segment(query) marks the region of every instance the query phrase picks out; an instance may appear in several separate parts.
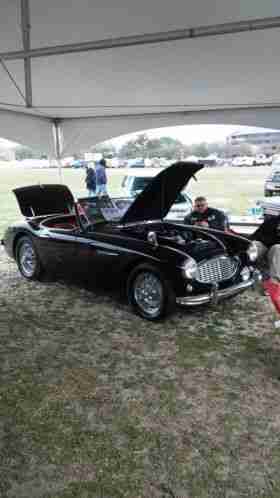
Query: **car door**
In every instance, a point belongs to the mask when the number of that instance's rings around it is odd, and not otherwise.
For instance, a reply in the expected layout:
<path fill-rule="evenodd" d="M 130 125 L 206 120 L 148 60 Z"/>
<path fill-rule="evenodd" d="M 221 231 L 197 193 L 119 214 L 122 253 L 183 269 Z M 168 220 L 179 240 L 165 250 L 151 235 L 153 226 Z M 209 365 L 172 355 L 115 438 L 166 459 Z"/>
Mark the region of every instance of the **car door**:
<path fill-rule="evenodd" d="M 42 262 L 45 266 L 47 268 L 56 273 L 62 274 L 71 275 L 75 266 L 75 258 L 76 246 L 77 230 L 72 230 L 54 229 L 48 230 L 46 229 L 41 232 L 40 236 L 37 240 L 37 244 L 39 247 L 39 252 L 42 258 Z"/>
<path fill-rule="evenodd" d="M 76 272 L 83 278 L 101 283 L 111 280 L 119 263 L 119 258 L 122 253 L 122 248 L 113 243 L 110 236 L 98 232 L 94 233 L 80 232 L 75 240 L 74 256 Z"/>

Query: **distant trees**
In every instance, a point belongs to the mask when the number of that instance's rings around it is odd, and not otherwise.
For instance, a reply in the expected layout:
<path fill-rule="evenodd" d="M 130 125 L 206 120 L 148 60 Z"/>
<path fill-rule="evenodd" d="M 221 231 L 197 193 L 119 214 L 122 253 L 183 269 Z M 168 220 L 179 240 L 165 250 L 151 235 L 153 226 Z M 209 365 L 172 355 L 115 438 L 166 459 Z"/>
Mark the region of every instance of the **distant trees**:
<path fill-rule="evenodd" d="M 252 155 L 256 154 L 256 148 L 248 143 L 244 143 L 237 145 L 233 145 L 223 142 L 211 143 L 203 142 L 189 145 L 183 144 L 180 140 L 167 136 L 163 136 L 159 138 L 149 138 L 148 133 L 140 133 L 134 138 L 129 140 L 119 149 L 114 145 L 112 141 L 106 141 L 90 147 L 90 152 L 102 154 L 105 158 L 118 157 L 123 159 L 148 158 L 163 157 L 170 160 L 174 159 L 179 160 L 187 157 L 193 155 L 201 157 L 205 157 L 211 154 L 216 154 L 221 157 L 227 157 L 247 155 Z M 43 152 L 37 151 L 28 147 L 19 145 L 15 149 L 15 155 L 17 160 L 27 159 L 28 158 L 40 159 L 48 157 Z M 73 155 L 75 159 L 84 159 L 84 151 L 77 151 Z"/>
<path fill-rule="evenodd" d="M 149 157 L 149 152 L 150 142 L 154 142 L 154 140 L 150 140 L 147 135 L 143 133 L 138 135 L 135 139 L 130 140 L 123 145 L 119 151 L 119 156 L 125 158 L 130 159 L 138 157 L 146 158 Z M 151 146 L 154 148 L 154 145 Z"/>
<path fill-rule="evenodd" d="M 38 151 L 26 146 L 22 146 L 20 145 L 15 147 L 15 156 L 16 160 L 33 159 L 44 159 L 48 157 L 45 153 Z"/>
<path fill-rule="evenodd" d="M 119 151 L 119 156 L 124 158 L 131 159 L 138 157 L 146 158 L 159 157 L 164 157 L 168 159 L 176 158 L 179 159 L 183 156 L 186 150 L 186 146 L 182 144 L 179 140 L 169 137 L 165 137 L 149 139 L 147 134 L 143 133 L 138 135 L 135 139 L 131 139 L 123 145 Z"/>
<path fill-rule="evenodd" d="M 17 146 L 15 149 L 15 156 L 16 160 L 20 160 L 32 158 L 37 158 L 35 153 L 31 148 L 23 146 Z"/>
<path fill-rule="evenodd" d="M 205 156 L 209 155 L 209 151 L 208 144 L 204 142 L 196 144 L 195 143 L 192 147 L 191 145 L 191 155 L 199 156 L 200 157 L 207 157 Z"/>
<path fill-rule="evenodd" d="M 240 155 L 254 155 L 256 152 L 255 147 L 249 144 L 245 143 L 238 145 L 231 145 L 224 142 L 211 143 L 203 142 L 189 145 L 185 145 L 177 139 L 170 137 L 162 137 L 153 139 L 149 139 L 148 135 L 143 133 L 125 143 L 118 152 L 118 156 L 123 158 L 132 159 L 138 157 L 146 158 L 159 157 L 164 157 L 167 159 L 181 159 L 191 155 L 202 157 L 205 157 L 211 154 L 216 154 L 221 157 L 230 157 Z"/>
<path fill-rule="evenodd" d="M 90 148 L 90 152 L 95 153 L 100 153 L 105 157 L 112 157 L 117 155 L 117 151 L 115 146 L 109 141 L 105 141 Z"/>

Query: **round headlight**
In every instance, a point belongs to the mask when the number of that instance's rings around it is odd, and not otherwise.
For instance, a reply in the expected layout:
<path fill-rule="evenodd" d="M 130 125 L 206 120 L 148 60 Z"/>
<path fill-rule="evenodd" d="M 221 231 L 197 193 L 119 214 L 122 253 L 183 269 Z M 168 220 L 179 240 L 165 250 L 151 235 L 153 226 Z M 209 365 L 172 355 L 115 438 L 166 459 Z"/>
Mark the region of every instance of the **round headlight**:
<path fill-rule="evenodd" d="M 252 242 L 248 248 L 247 250 L 247 254 L 249 258 L 249 260 L 253 262 L 257 260 L 258 254 L 258 248 L 255 242 Z"/>
<path fill-rule="evenodd" d="M 197 264 L 194 259 L 188 259 L 184 264 L 182 268 L 184 277 L 188 278 L 189 279 L 193 279 L 196 277 L 198 269 Z"/>

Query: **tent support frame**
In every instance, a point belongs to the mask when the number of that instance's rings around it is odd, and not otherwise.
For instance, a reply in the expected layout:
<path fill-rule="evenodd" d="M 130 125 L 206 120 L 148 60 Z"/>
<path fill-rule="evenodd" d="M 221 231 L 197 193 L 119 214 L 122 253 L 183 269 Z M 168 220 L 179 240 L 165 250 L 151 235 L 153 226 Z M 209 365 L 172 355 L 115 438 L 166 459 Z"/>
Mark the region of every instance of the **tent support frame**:
<path fill-rule="evenodd" d="M 178 40 L 195 38 L 231 35 L 235 33 L 248 32 L 259 30 L 275 29 L 280 27 L 280 16 L 243 21 L 231 22 L 214 25 L 194 27 L 163 32 L 151 33 L 99 40 L 52 46 L 31 49 L 31 48 L 18 51 L 1 52 L 0 57 L 4 60 L 19 60 L 29 58 L 42 57 L 67 54 L 71 53 L 102 50 L 139 45 L 167 42 Z M 25 4 L 29 0 L 20 0 Z M 26 15 L 27 9 L 23 9 Z"/>
<path fill-rule="evenodd" d="M 62 157 L 62 133 L 60 125 L 61 121 L 60 119 L 54 117 L 53 122 L 53 133 L 54 143 L 55 157 L 58 164 L 59 174 L 59 180 L 61 184 L 62 182 L 62 161 L 61 163 Z"/>
<path fill-rule="evenodd" d="M 30 43 L 30 15 L 29 0 L 21 0 L 21 21 L 22 37 L 24 52 L 29 52 L 31 48 Z M 31 58 L 26 56 L 24 59 L 24 64 L 25 86 L 25 97 L 26 107 L 32 107 L 32 87 L 31 64 Z"/>

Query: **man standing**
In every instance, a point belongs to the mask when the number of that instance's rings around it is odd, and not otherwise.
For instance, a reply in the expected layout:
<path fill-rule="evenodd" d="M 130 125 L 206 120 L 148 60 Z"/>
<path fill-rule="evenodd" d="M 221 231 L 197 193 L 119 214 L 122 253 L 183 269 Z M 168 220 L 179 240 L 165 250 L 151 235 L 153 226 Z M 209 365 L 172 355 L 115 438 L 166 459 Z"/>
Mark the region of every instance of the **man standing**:
<path fill-rule="evenodd" d="M 96 177 L 94 169 L 91 167 L 86 167 L 86 176 L 85 180 L 88 193 L 89 196 L 93 196 L 96 195 Z"/>
<path fill-rule="evenodd" d="M 106 167 L 106 163 L 105 159 L 101 159 L 96 165 L 95 171 L 96 173 L 96 195 L 107 195 L 107 182 Z"/>
<path fill-rule="evenodd" d="M 219 210 L 214 208 L 208 207 L 207 199 L 201 195 L 195 199 L 194 204 L 194 208 L 192 212 L 184 218 L 184 223 L 191 225 L 199 226 L 207 228 L 211 228 L 221 230 L 228 230 L 228 220 L 226 216 L 223 212 Z"/>

